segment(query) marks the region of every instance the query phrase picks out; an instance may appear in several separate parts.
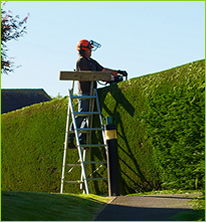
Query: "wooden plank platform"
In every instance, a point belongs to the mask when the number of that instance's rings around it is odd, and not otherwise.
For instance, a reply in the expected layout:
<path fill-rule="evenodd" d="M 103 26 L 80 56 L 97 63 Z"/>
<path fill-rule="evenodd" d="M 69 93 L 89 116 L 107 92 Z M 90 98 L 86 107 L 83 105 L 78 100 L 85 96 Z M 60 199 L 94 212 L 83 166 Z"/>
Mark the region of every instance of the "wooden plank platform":
<path fill-rule="evenodd" d="M 100 81 L 98 80 L 106 81 L 110 81 L 112 73 L 111 72 L 107 72 L 95 71 L 96 72 L 90 71 L 82 71 L 78 72 L 72 71 L 60 71 L 60 74 L 59 79 L 62 80 L 71 80 L 88 81 Z"/>

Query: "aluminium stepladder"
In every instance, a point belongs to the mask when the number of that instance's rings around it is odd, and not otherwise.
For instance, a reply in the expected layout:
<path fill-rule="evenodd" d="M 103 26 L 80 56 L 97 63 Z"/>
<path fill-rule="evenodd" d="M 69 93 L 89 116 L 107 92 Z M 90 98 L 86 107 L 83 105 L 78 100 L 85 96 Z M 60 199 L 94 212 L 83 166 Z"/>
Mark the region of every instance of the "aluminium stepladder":
<path fill-rule="evenodd" d="M 88 182 L 90 180 L 108 180 L 108 178 L 88 178 L 87 164 L 96 164 L 98 163 L 103 164 L 107 164 L 107 160 L 97 161 L 88 161 L 88 154 L 89 150 L 83 148 L 99 147 L 104 148 L 107 156 L 107 150 L 105 136 L 104 128 L 99 101 L 97 91 L 96 89 L 93 89 L 93 83 L 92 81 L 90 96 L 77 96 L 73 95 L 74 83 L 74 79 L 73 81 L 71 90 L 68 89 L 68 106 L 66 126 L 65 140 L 64 147 L 63 164 L 62 169 L 61 188 L 60 193 L 63 193 L 65 183 L 79 183 L 80 187 L 83 191 L 83 193 L 90 194 Z M 67 155 L 69 150 L 68 147 L 68 138 L 70 133 L 75 133 L 76 142 L 79 158 L 78 163 L 73 163 L 71 164 L 67 163 Z M 80 99 L 78 98 L 90 100 L 89 112 L 74 112 L 73 99 Z M 81 176 L 80 180 L 72 181 L 65 181 L 66 167 L 72 167 L 68 172 L 74 167 L 81 167 Z M 75 120 L 75 116 L 79 116 L 77 115 L 87 116 L 87 124 L 88 128 L 78 128 Z M 93 144 L 91 139 L 92 131 L 101 131 L 102 138 L 103 144 Z M 81 145 L 79 139 L 79 133 L 87 133 L 87 144 Z M 99 118 L 100 127 L 96 128 L 93 128 L 93 115 L 97 115 Z M 70 116 L 74 126 L 74 132 L 69 131 L 70 123 Z M 95 105 L 96 103 L 97 111 L 94 111 Z"/>

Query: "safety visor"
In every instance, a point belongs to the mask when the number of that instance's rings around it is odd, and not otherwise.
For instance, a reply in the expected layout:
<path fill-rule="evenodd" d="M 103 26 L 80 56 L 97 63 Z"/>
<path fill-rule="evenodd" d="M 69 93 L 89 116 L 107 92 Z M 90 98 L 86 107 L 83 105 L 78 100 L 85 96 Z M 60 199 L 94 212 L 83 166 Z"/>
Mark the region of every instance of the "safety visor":
<path fill-rule="evenodd" d="M 92 51 L 96 51 L 97 49 L 101 47 L 101 44 L 98 43 L 92 40 L 90 40 L 89 44 L 92 48 L 91 49 Z"/>

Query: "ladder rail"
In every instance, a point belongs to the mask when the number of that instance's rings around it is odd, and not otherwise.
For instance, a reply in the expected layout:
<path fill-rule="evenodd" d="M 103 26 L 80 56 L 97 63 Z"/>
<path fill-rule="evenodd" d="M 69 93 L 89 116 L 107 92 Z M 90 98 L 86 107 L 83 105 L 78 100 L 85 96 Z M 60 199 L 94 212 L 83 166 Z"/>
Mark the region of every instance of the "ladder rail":
<path fill-rule="evenodd" d="M 64 147 L 63 162 L 62 171 L 61 184 L 60 193 L 63 193 L 64 181 L 65 177 L 65 173 L 66 161 L 67 157 L 68 141 L 69 132 L 70 116 L 70 112 L 69 101 L 68 103 L 67 116 L 66 127 L 65 140 Z"/>
<path fill-rule="evenodd" d="M 84 183 L 86 191 L 86 194 L 89 194 L 89 189 L 88 185 L 86 172 L 84 164 L 82 150 L 81 151 L 81 146 L 78 134 L 76 120 L 75 122 L 74 109 L 72 104 L 72 100 L 73 99 L 69 99 L 69 104 L 71 108 L 71 113 L 73 121 L 73 123 L 76 139 L 78 151 L 81 163 L 81 166 Z M 71 93 L 69 90 L 69 97 L 71 98 Z"/>
<path fill-rule="evenodd" d="M 91 99 L 89 105 L 89 112 L 94 112 L 94 99 Z M 88 116 L 88 128 L 92 128 L 93 119 L 93 115 L 89 115 L 91 116 Z M 94 84 L 93 80 L 91 83 L 90 92 L 90 96 L 94 96 L 94 94 L 96 98 L 95 92 L 93 88 Z M 91 143 L 91 139 L 92 133 L 91 130 L 88 134 L 87 143 L 89 144 Z"/>
<path fill-rule="evenodd" d="M 86 156 L 86 150 L 83 150 L 83 160 L 85 164 Z M 79 180 L 83 181 L 84 177 L 83 171 L 81 171 L 81 179 Z M 85 193 L 85 189 L 84 191 L 83 188 L 83 183 L 81 183 L 80 186 L 80 190 L 83 190 L 83 192 L 84 193 Z M 85 171 L 86 173 L 87 164 L 85 167 Z"/>
<path fill-rule="evenodd" d="M 102 118 L 101 109 L 99 101 L 97 89 L 95 89 L 96 97 L 97 107 L 100 117 L 100 121 L 101 127 L 104 131 L 104 127 Z"/>
<path fill-rule="evenodd" d="M 107 144 L 106 141 L 105 132 L 104 128 L 103 119 L 102 117 L 100 104 L 97 90 L 96 88 L 95 92 L 96 90 L 96 99 L 97 107 L 99 114 L 100 124 L 102 129 L 102 133 L 103 141 L 105 145 Z M 105 146 L 106 152 L 106 156 L 107 154 L 107 146 Z"/>
<path fill-rule="evenodd" d="M 92 111 L 94 115 L 94 100 L 96 97 L 96 95 L 94 93 L 94 88 L 93 90 L 94 82 L 94 81 L 91 82 L 90 91 L 90 95 L 89 108 L 88 112 L 92 113 Z M 87 120 L 87 128 L 92 128 L 93 119 L 93 115 L 88 115 Z M 92 131 L 90 129 L 87 133 L 87 139 L 86 137 L 87 144 L 91 144 Z M 89 153 L 92 151 L 90 150 L 87 152 L 87 150 L 85 150 L 84 149 L 83 154 L 84 161 L 89 160 L 89 155 L 86 153 Z M 86 173 L 88 170 L 88 164 L 86 164 L 85 169 Z M 80 189 L 83 189 L 83 184 L 80 184 Z M 81 181 L 83 177 L 83 171 L 81 174 Z M 83 98 L 85 98 L 84 96 Z"/>
<path fill-rule="evenodd" d="M 102 134 L 103 142 L 105 145 L 106 160 L 107 158 L 108 160 L 108 149 L 106 139 L 104 126 L 103 122 L 103 118 L 102 117 L 100 104 L 98 94 L 97 89 L 95 89 L 96 95 L 96 99 L 97 107 L 99 114 L 100 123 L 102 130 Z M 107 183 L 109 187 L 109 180 L 107 180 Z M 108 164 L 107 162 L 107 166 L 108 168 Z"/>

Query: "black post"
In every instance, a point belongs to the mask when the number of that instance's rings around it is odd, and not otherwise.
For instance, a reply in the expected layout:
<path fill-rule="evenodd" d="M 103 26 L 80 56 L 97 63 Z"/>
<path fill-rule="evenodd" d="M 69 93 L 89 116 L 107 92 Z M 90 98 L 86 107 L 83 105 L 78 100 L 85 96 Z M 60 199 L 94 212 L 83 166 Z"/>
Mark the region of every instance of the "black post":
<path fill-rule="evenodd" d="M 117 141 L 117 135 L 116 128 L 115 124 L 112 123 L 112 118 L 110 117 L 108 118 L 107 119 L 107 123 L 105 126 L 106 142 L 108 150 L 107 151 L 107 158 L 108 176 L 109 195 L 110 196 L 118 196 L 120 195 L 119 180 L 118 158 Z"/>

